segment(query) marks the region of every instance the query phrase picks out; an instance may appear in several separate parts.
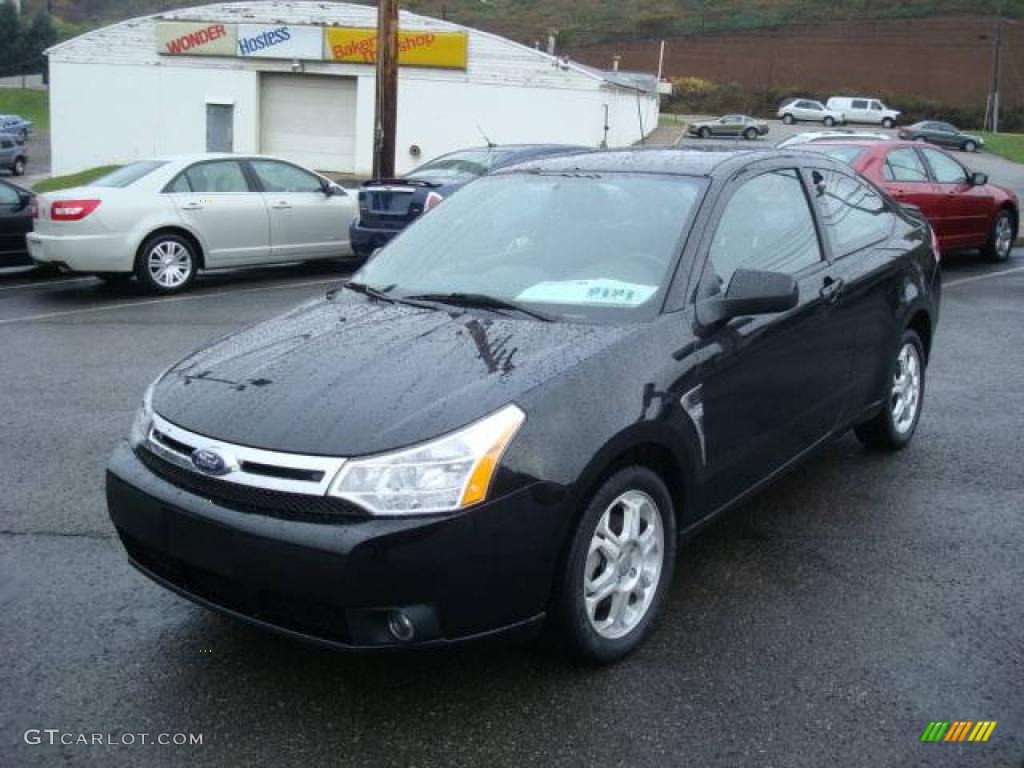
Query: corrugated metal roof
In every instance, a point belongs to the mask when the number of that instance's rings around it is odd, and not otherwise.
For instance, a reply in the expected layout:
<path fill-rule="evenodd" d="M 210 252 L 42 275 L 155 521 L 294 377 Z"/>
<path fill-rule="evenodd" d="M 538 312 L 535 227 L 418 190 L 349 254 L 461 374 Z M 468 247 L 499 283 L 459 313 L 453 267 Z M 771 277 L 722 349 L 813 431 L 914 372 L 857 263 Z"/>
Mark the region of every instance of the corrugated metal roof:
<path fill-rule="evenodd" d="M 241 23 L 376 27 L 377 10 L 374 6 L 306 0 L 262 0 L 255 2 L 220 3 L 181 9 L 129 20 L 87 33 L 53 47 L 46 52 L 56 61 L 117 64 L 140 64 L 218 68 L 239 68 L 239 60 L 204 57 L 161 57 L 156 52 L 156 22 L 160 20 L 191 21 L 219 21 Z M 594 88 L 601 84 L 624 88 L 648 90 L 636 83 L 557 57 L 492 34 L 439 19 L 401 10 L 400 26 L 409 30 L 466 31 L 470 41 L 470 67 L 467 73 L 418 70 L 415 76 L 427 79 L 448 79 L 461 76 L 469 81 L 499 84 L 521 84 L 535 87 Z M 353 75 L 366 69 L 357 65 L 330 64 L 336 72 L 351 67 Z"/>

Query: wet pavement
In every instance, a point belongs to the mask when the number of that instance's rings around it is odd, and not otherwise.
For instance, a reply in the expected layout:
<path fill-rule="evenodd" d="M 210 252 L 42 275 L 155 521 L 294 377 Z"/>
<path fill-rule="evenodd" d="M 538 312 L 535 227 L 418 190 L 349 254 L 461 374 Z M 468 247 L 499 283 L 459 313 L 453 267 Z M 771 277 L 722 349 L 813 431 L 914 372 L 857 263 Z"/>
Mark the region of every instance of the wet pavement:
<path fill-rule="evenodd" d="M 543 639 L 522 645 L 481 646 L 437 653 L 349 657 L 269 636 L 188 603 L 147 580 L 128 565 L 106 515 L 102 476 L 108 454 L 125 434 L 145 385 L 167 365 L 204 342 L 322 294 L 346 276 L 337 264 L 204 275 L 190 294 L 165 300 L 106 288 L 93 278 L 41 278 L 29 271 L 0 274 L 0 647 L 0 766 L 91 765 L 600 766 L 1021 766 L 1024 756 L 1024 479 L 1020 463 L 1024 441 L 1024 251 L 1007 263 L 996 267 L 968 256 L 947 260 L 942 324 L 936 338 L 923 419 L 913 446 L 898 456 L 871 455 L 847 436 L 682 547 L 666 612 L 649 644 L 619 666 L 597 669 L 575 665 Z M 919 738 L 931 720 L 998 720 L 988 743 L 920 743 Z M 141 744 L 141 734 L 201 734 L 202 745 Z M 118 745 L 74 743 L 79 733 L 100 735 Z M 38 728 L 40 744 L 25 743 L 28 730 Z M 44 729 L 60 729 L 52 746 Z"/>

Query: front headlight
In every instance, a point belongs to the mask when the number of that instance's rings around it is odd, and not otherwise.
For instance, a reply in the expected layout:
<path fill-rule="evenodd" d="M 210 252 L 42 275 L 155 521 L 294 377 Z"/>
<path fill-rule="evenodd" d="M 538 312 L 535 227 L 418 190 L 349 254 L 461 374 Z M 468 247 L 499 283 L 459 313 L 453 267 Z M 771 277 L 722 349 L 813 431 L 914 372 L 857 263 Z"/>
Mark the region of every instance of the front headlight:
<path fill-rule="evenodd" d="M 147 389 L 144 395 L 143 401 L 136 413 L 132 424 L 129 436 L 129 443 L 133 449 L 136 448 L 147 440 L 152 425 L 153 419 L 152 397 L 155 381 Z"/>
<path fill-rule="evenodd" d="M 486 498 L 495 471 L 507 446 L 525 420 L 525 415 L 515 404 L 509 406 L 459 431 L 416 447 L 393 453 L 352 460 L 346 463 L 331 486 L 329 494 L 355 503 L 378 515 L 414 515 L 456 511 L 480 502 Z"/>

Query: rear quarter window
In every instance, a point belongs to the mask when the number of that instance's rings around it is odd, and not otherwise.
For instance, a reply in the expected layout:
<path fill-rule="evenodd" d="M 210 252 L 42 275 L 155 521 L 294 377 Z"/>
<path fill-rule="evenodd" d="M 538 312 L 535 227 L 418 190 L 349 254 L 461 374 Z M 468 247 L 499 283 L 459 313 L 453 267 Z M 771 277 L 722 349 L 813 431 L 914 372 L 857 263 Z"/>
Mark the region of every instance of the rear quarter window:
<path fill-rule="evenodd" d="M 894 223 L 893 215 L 882 196 L 866 183 L 853 176 L 839 171 L 821 168 L 812 170 L 811 176 L 817 204 L 836 257 L 843 257 L 884 240 L 892 230 Z"/>

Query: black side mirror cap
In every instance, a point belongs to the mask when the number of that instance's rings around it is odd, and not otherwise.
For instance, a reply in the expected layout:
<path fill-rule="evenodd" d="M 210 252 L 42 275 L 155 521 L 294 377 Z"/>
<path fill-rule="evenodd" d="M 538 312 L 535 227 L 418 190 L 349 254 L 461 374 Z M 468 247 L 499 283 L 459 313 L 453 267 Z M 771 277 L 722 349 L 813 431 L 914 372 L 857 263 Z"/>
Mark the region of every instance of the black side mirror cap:
<path fill-rule="evenodd" d="M 791 275 L 775 272 L 741 269 L 734 273 L 724 296 L 716 296 L 697 304 L 697 320 L 704 325 L 711 325 L 737 317 L 779 313 L 794 308 L 799 302 L 799 289 L 796 281 Z"/>
<path fill-rule="evenodd" d="M 971 174 L 969 181 L 972 186 L 982 186 L 988 184 L 989 178 L 987 174 L 980 172 L 975 172 Z"/>

